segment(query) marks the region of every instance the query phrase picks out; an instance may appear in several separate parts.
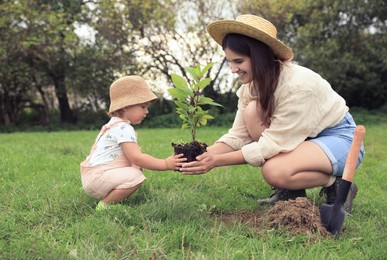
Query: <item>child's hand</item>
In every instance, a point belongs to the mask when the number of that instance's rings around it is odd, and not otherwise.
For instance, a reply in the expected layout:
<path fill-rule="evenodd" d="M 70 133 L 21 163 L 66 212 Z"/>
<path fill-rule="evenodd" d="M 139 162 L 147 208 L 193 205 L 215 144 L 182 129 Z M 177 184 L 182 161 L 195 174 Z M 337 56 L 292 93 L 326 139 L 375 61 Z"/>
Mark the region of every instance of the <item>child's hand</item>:
<path fill-rule="evenodd" d="M 183 157 L 184 155 L 185 154 L 181 154 L 175 155 L 174 154 L 169 157 L 165 159 L 166 164 L 167 166 L 167 170 L 174 170 L 178 171 L 181 167 L 183 164 L 187 159 Z"/>

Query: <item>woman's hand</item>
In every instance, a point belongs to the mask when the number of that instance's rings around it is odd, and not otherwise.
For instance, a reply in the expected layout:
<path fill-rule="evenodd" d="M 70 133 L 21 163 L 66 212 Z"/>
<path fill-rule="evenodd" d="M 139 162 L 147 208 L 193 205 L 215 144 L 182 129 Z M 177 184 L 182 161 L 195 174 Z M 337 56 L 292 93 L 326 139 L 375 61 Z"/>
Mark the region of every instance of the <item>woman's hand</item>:
<path fill-rule="evenodd" d="M 165 162 L 167 166 L 167 170 L 174 170 L 178 171 L 180 169 L 187 159 L 183 157 L 184 155 L 185 154 L 181 154 L 175 155 L 174 154 L 169 157 L 165 159 Z"/>
<path fill-rule="evenodd" d="M 216 167 L 215 160 L 215 155 L 212 155 L 207 152 L 204 153 L 196 157 L 197 160 L 192 162 L 184 163 L 180 169 L 180 170 L 183 174 L 190 175 L 195 175 L 202 174 L 206 173 L 215 167 Z"/>

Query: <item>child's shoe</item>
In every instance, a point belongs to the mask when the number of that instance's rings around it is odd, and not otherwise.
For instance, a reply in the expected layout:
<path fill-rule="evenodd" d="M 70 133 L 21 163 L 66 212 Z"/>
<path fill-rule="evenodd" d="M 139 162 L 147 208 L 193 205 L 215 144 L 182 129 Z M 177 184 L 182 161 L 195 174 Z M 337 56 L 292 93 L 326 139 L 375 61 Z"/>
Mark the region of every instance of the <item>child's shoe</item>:
<path fill-rule="evenodd" d="M 97 205 L 95 209 L 97 210 L 95 211 L 103 211 L 108 209 L 108 205 L 106 204 L 101 200 Z"/>

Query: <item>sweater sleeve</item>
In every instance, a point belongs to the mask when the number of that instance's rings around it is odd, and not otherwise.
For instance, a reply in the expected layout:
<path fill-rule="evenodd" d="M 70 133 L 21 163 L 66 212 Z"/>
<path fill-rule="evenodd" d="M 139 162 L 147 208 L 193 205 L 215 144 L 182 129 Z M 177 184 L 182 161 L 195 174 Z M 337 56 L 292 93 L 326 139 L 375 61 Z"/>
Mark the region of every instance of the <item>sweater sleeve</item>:
<path fill-rule="evenodd" d="M 240 150 L 244 145 L 249 143 L 253 141 L 252 140 L 247 130 L 243 117 L 243 109 L 238 109 L 238 110 L 235 117 L 233 125 L 231 129 L 229 129 L 228 133 L 222 136 L 217 142 L 222 142 L 226 144 L 235 150 Z"/>

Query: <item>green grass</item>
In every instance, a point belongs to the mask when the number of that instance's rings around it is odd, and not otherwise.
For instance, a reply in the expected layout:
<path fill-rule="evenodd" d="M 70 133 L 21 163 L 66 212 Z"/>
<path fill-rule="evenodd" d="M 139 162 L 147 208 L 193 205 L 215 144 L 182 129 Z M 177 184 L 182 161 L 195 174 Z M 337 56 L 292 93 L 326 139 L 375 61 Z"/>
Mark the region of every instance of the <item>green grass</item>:
<path fill-rule="evenodd" d="M 48 132 L 0 134 L 0 259 L 151 259 L 253 259 L 387 259 L 386 231 L 387 201 L 386 197 L 387 157 L 386 113 L 368 115 L 363 111 L 359 111 L 353 116 L 361 123 L 366 125 L 367 133 L 365 140 L 366 156 L 354 179 L 360 188 L 354 203 L 353 216 L 346 216 L 343 231 L 337 240 L 301 235 L 295 236 L 280 230 L 257 230 L 245 224 L 234 222 L 228 225 L 220 221 L 219 214 L 266 208 L 256 206 L 255 200 L 270 194 L 270 188 L 263 180 L 258 169 L 248 165 L 218 168 L 205 175 L 193 176 L 184 176 L 175 171 L 161 172 L 145 170 L 147 179 L 141 189 L 124 203 L 112 206 L 107 212 L 96 212 L 94 208 L 97 201 L 87 196 L 81 188 L 79 169 L 79 164 L 88 152 L 98 131 Z M 178 129 L 139 129 L 138 134 L 142 150 L 155 156 L 166 157 L 172 153 L 171 142 L 189 137 L 189 132 Z M 201 128 L 197 138 L 210 144 L 228 130 L 225 128 Z M 317 205 L 323 201 L 318 196 L 319 188 L 308 190 L 308 195 Z"/>

